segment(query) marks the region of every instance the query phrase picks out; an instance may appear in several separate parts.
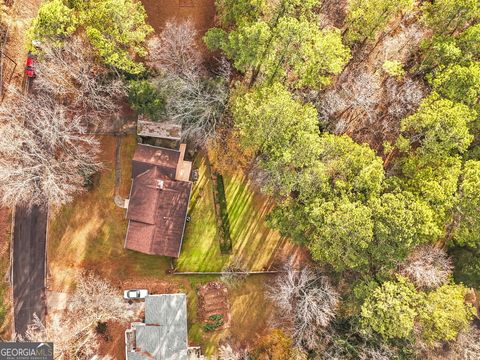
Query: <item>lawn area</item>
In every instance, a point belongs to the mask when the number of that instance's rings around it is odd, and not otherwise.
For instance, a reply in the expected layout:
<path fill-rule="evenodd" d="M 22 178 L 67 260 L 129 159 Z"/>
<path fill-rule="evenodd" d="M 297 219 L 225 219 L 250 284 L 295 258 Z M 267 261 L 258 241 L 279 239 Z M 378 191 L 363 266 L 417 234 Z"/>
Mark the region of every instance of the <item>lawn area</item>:
<path fill-rule="evenodd" d="M 206 164 L 205 158 L 202 156 L 197 159 L 195 163 L 199 170 L 199 179 L 194 186 L 190 208 L 191 221 L 187 226 L 181 255 L 177 262 L 177 271 L 219 271 L 230 262 L 234 261 L 246 269 L 253 270 L 260 270 L 268 268 L 281 259 L 285 260 L 289 256 L 302 256 L 303 252 L 301 248 L 295 246 L 276 232 L 267 227 L 265 220 L 273 205 L 269 199 L 253 190 L 247 178 L 240 172 L 233 176 L 224 176 L 225 189 L 233 250 L 231 255 L 221 255 L 220 250 L 216 225 L 211 175 Z"/>
<path fill-rule="evenodd" d="M 103 136 L 101 154 L 105 167 L 96 179 L 91 190 L 78 195 L 72 203 L 52 213 L 49 222 L 48 239 L 49 289 L 56 291 L 70 291 L 74 285 L 75 276 L 85 270 L 93 270 L 119 288 L 144 287 L 156 293 L 171 292 L 183 292 L 187 294 L 189 339 L 190 345 L 201 346 L 205 353 L 213 354 L 218 348 L 220 342 L 231 337 L 242 343 L 250 343 L 255 340 L 250 336 L 257 331 L 263 331 L 267 325 L 269 313 L 265 308 L 263 296 L 266 276 L 251 276 L 239 287 L 230 291 L 230 300 L 232 319 L 231 328 L 222 331 L 204 332 L 197 316 L 197 286 L 219 278 L 214 276 L 186 276 L 165 274 L 171 263 L 168 258 L 147 255 L 123 249 L 127 223 L 124 209 L 116 207 L 113 200 L 115 180 L 114 160 L 116 138 Z M 182 260 L 207 268 L 212 267 L 219 269 L 229 260 L 230 256 L 221 256 L 216 235 L 216 226 L 213 205 L 213 196 L 210 177 L 206 175 L 206 166 L 203 159 L 199 157 L 200 177 L 192 193 L 192 220 L 187 227 L 187 239 L 182 252 Z M 121 195 L 127 198 L 130 188 L 131 160 L 135 147 L 135 136 L 123 138 L 121 152 L 122 168 Z M 253 220 L 237 209 L 237 218 L 232 219 L 232 226 L 235 236 L 243 235 L 240 221 L 250 222 Z M 230 192 L 236 188 L 226 184 L 226 191 Z M 209 241 L 193 242 L 188 239 L 206 239 Z M 252 253 L 241 246 L 236 248 L 247 252 L 246 256 Z M 256 241 L 263 239 L 250 235 Z"/>
<path fill-rule="evenodd" d="M 225 263 L 229 260 L 229 256 L 221 255 L 220 250 L 217 228 L 215 217 L 213 190 L 213 183 L 206 162 L 205 157 L 201 156 L 195 160 L 195 166 L 199 171 L 199 179 L 195 184 L 192 192 L 189 213 L 191 217 L 191 221 L 187 224 L 181 254 L 177 262 L 177 269 L 187 271 L 216 271 L 221 270 Z"/>
<path fill-rule="evenodd" d="M 204 355 L 213 355 L 217 350 L 220 343 L 229 342 L 232 346 L 245 347 L 252 344 L 256 339 L 252 334 L 261 335 L 268 327 L 268 322 L 273 311 L 265 297 L 265 287 L 267 282 L 272 279 L 272 275 L 252 275 L 245 280 L 241 285 L 233 289 L 229 289 L 229 296 L 231 319 L 231 328 L 212 332 L 203 332 L 201 323 L 195 322 L 189 323 L 189 338 L 192 345 L 201 345 Z M 195 317 L 197 297 L 191 298 L 187 292 L 189 320 Z M 193 290 L 198 285 L 215 278 L 203 276 L 189 277 Z"/>
<path fill-rule="evenodd" d="M 125 210 L 117 207 L 113 202 L 115 175 L 114 167 L 115 147 L 115 137 L 102 137 L 101 141 L 102 147 L 101 151 L 104 168 L 96 178 L 92 189 L 79 195 L 73 202 L 53 213 L 49 221 L 48 250 L 49 271 L 50 275 L 49 287 L 57 291 L 64 291 L 69 289 L 72 277 L 78 270 L 91 269 L 116 282 L 141 276 L 160 276 L 164 274 L 170 263 L 168 258 L 147 255 L 123 249 L 127 223 L 125 216 Z M 129 192 L 131 171 L 131 160 L 135 147 L 135 136 L 130 136 L 123 139 L 121 151 L 122 167 L 121 195 L 127 197 Z"/>

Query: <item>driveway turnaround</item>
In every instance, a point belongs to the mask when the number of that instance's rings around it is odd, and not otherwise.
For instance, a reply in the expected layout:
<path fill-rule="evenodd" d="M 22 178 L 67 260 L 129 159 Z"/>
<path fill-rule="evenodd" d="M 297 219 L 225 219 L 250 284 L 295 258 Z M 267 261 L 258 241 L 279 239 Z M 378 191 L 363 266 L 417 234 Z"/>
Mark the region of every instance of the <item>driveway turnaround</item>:
<path fill-rule="evenodd" d="M 14 309 L 14 316 L 15 332 L 20 335 L 24 334 L 28 324 L 32 323 L 34 313 L 44 322 L 46 309 L 45 298 L 45 271 L 46 247 L 47 210 L 36 206 L 29 210 L 26 208 L 17 206 L 15 212 L 15 221 L 13 233 L 13 265 L 12 274 Z"/>

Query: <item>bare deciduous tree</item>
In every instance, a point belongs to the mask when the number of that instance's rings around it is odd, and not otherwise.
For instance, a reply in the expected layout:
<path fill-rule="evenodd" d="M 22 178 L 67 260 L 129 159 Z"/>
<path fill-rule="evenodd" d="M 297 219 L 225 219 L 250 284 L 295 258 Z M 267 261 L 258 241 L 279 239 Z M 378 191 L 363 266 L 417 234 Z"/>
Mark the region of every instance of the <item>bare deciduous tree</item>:
<path fill-rule="evenodd" d="M 91 359 L 97 353 L 98 343 L 96 335 L 89 323 L 88 320 L 81 317 L 77 318 L 69 317 L 71 318 L 57 319 L 59 318 L 51 319 L 45 326 L 40 320 L 35 314 L 33 323 L 29 325 L 24 337 L 26 341 L 41 342 L 54 342 L 55 358 L 64 359 Z"/>
<path fill-rule="evenodd" d="M 132 307 L 121 298 L 118 294 L 118 290 L 114 288 L 106 281 L 96 276 L 90 274 L 80 277 L 77 283 L 75 292 L 70 301 L 69 305 L 71 311 L 78 313 L 87 318 L 94 323 L 101 321 L 114 320 L 127 320 L 133 317 Z"/>
<path fill-rule="evenodd" d="M 164 76 L 159 79 L 159 89 L 163 89 L 166 95 L 167 103 L 166 109 L 168 118 L 172 121 L 183 126 L 184 136 L 195 140 L 199 143 L 204 144 L 214 133 L 216 127 L 223 116 L 228 99 L 228 86 L 225 78 L 219 77 L 210 79 L 199 76 L 197 73 L 192 72 L 181 75 L 171 73 Z"/>
<path fill-rule="evenodd" d="M 327 91 L 320 99 L 317 105 L 321 119 L 328 123 L 334 122 L 334 130 L 337 134 L 346 132 L 348 124 L 345 124 L 342 117 L 346 112 L 355 110 L 367 118 L 370 123 L 373 122 L 377 114 L 376 107 L 381 101 L 381 87 L 380 78 L 376 75 L 364 70 L 352 75 L 351 80 L 342 84 L 339 88 Z"/>
<path fill-rule="evenodd" d="M 339 296 L 326 277 L 309 268 L 304 268 L 298 272 L 288 266 L 285 274 L 280 276 L 272 287 L 268 289 L 267 295 L 282 312 L 282 316 L 291 318 L 291 330 L 296 346 L 311 349 L 315 348 L 319 339 L 318 332 L 323 328 L 327 327 L 335 316 L 335 311 L 339 301 Z"/>
<path fill-rule="evenodd" d="M 394 358 L 395 354 L 395 352 L 386 345 L 383 345 L 379 348 L 364 347 L 360 352 L 359 357 L 360 360 L 389 360 Z"/>
<path fill-rule="evenodd" d="M 90 275 L 85 275 L 79 279 L 69 307 L 67 311 L 62 318 L 50 317 L 47 324 L 43 325 L 39 318 L 35 316 L 33 323 L 29 325 L 25 335 L 25 340 L 42 342 L 47 341 L 55 342 L 55 358 L 68 359 L 92 359 L 98 351 L 98 342 L 95 327 L 99 321 L 120 320 L 129 320 L 134 314 L 132 306 L 124 302 L 118 291 L 103 279 Z"/>
<path fill-rule="evenodd" d="M 403 118 L 403 117 L 412 113 L 416 110 L 422 99 L 427 94 L 427 90 L 422 83 L 407 77 L 401 83 L 392 78 L 387 79 L 385 83 L 387 101 L 388 103 L 387 110 L 388 114 L 398 119 Z"/>
<path fill-rule="evenodd" d="M 166 100 L 166 113 L 169 120 L 182 125 L 184 136 L 202 145 L 213 135 L 218 122 L 222 119 L 228 99 L 228 82 L 230 75 L 230 67 L 228 61 L 221 61 L 218 70 L 214 77 L 209 77 L 207 72 L 202 63 L 202 58 L 195 41 L 197 34 L 191 22 L 170 22 L 166 24 L 165 28 L 158 38 L 151 39 L 149 45 L 149 55 L 148 62 L 161 73 L 156 82 L 157 88 Z"/>
<path fill-rule="evenodd" d="M 475 360 L 480 358 L 480 330 L 477 326 L 473 326 L 467 331 L 463 332 L 459 334 L 456 341 L 452 347 L 452 350 L 448 354 L 447 359 L 452 360 Z"/>
<path fill-rule="evenodd" d="M 238 351 L 234 350 L 229 343 L 224 345 L 222 345 L 219 349 L 218 360 L 249 360 L 248 353 L 242 350 Z"/>
<path fill-rule="evenodd" d="M 418 287 L 422 289 L 431 289 L 436 288 L 446 283 L 449 279 L 452 273 L 453 266 L 451 260 L 443 249 L 437 248 L 431 245 L 426 245 L 417 248 L 412 253 L 401 268 L 401 274 L 407 277 Z"/>
<path fill-rule="evenodd" d="M 188 20 L 183 22 L 167 22 L 161 34 L 157 37 L 153 37 L 148 41 L 147 45 L 149 52 L 149 56 L 147 60 L 147 64 L 158 70 L 166 72 L 182 73 L 195 71 L 196 72 L 202 71 L 201 56 L 196 43 L 197 33 L 191 21 Z"/>
<path fill-rule="evenodd" d="M 49 94 L 69 107 L 71 111 L 75 111 L 77 116 L 83 116 L 91 122 L 98 122 L 118 112 L 120 100 L 125 96 L 126 90 L 123 82 L 118 75 L 100 64 L 89 43 L 80 37 L 74 37 L 71 41 L 65 42 L 62 47 L 46 44 L 42 44 L 42 52 L 36 65 L 36 71 L 38 75 L 34 84 L 36 92 Z"/>
<path fill-rule="evenodd" d="M 85 129 L 82 125 L 79 117 L 69 114 L 67 109 L 48 96 L 38 95 L 27 95 L 15 93 L 15 103 L 7 102 L 0 107 L 0 180 L 0 190 L 1 202 L 7 206 L 13 206 L 17 204 L 28 206 L 50 204 L 61 205 L 70 201 L 74 193 L 83 189 L 86 178 L 100 167 L 96 157 L 98 150 L 98 143 L 95 138 L 85 135 Z"/>

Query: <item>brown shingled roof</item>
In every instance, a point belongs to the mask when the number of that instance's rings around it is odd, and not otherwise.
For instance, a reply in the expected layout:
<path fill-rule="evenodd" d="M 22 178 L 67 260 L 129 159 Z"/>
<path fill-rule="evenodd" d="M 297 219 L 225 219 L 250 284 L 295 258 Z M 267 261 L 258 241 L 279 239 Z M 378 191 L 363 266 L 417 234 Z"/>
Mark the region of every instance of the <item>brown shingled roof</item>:
<path fill-rule="evenodd" d="M 138 145 L 133 160 L 133 172 L 134 178 L 132 186 L 127 215 L 129 222 L 125 244 L 126 248 L 150 254 L 178 257 L 180 253 L 192 184 L 188 181 L 181 181 L 175 180 L 175 174 L 178 166 L 184 166 L 184 161 L 180 157 L 180 152 L 146 145 Z"/>

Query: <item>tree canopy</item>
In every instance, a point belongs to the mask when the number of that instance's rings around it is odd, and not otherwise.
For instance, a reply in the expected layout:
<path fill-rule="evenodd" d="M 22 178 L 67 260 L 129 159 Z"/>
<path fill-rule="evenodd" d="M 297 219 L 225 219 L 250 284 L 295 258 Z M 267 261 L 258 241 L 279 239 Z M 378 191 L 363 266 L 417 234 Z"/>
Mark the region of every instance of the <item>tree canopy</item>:
<path fill-rule="evenodd" d="M 430 77 L 430 83 L 434 91 L 446 98 L 456 102 L 465 104 L 469 106 L 473 106 L 478 103 L 478 99 L 480 94 L 480 62 L 473 62 L 467 65 L 452 64 L 444 68 L 442 67 L 437 69 L 434 75 Z"/>
<path fill-rule="evenodd" d="M 451 34 L 458 30 L 461 30 L 470 23 L 480 18 L 480 5 L 478 0 L 436 0 L 434 1 L 427 1 L 423 3 L 423 21 L 429 26 L 438 34 Z"/>
<path fill-rule="evenodd" d="M 282 194 L 287 194 L 294 185 L 297 170 L 310 165 L 318 155 L 319 151 L 317 144 L 318 136 L 317 113 L 314 107 L 309 104 L 305 105 L 295 100 L 283 85 L 276 83 L 271 86 L 259 87 L 245 94 L 237 96 L 233 103 L 232 110 L 235 126 L 239 129 L 241 143 L 250 151 L 262 154 L 261 164 L 264 169 L 269 172 L 272 187 L 277 189 Z"/>
<path fill-rule="evenodd" d="M 464 105 L 447 99 L 442 98 L 435 93 L 423 100 L 419 108 L 416 113 L 402 120 L 401 125 L 401 129 L 404 137 L 408 139 L 411 145 L 417 147 L 416 152 L 422 156 L 441 157 L 465 152 L 473 140 L 473 136 L 470 134 L 468 125 L 476 118 L 476 112 Z"/>
<path fill-rule="evenodd" d="M 413 286 L 406 278 L 398 277 L 398 281 L 389 281 L 385 282 L 379 287 L 372 291 L 363 304 L 361 310 L 361 322 L 364 328 L 372 330 L 386 339 L 399 338 L 407 338 L 412 335 L 413 329 L 418 312 L 418 308 L 422 303 L 422 299 Z"/>
<path fill-rule="evenodd" d="M 414 0 L 350 0 L 348 3 L 348 9 L 346 21 L 347 32 L 346 37 L 349 42 L 357 41 L 370 40 L 374 38 L 378 32 L 382 30 L 395 15 L 411 10 L 414 4 Z"/>
<path fill-rule="evenodd" d="M 417 292 L 412 284 L 405 278 L 398 276 L 396 281 L 387 281 L 372 291 L 367 297 L 361 308 L 361 324 L 365 329 L 374 331 L 386 339 L 403 338 L 407 339 L 412 336 L 414 327 L 418 325 L 420 336 L 430 344 L 436 341 L 450 341 L 455 339 L 460 331 L 467 329 L 475 313 L 474 306 L 465 302 L 465 296 L 469 291 L 462 285 L 446 284 L 430 292 Z"/>
<path fill-rule="evenodd" d="M 474 248 L 480 245 L 480 219 L 479 215 L 480 211 L 480 161 L 474 160 L 470 160 L 465 163 L 462 176 L 458 198 L 458 203 L 455 209 L 456 215 L 454 215 L 455 222 L 453 232 L 453 241 L 457 244 L 463 246 L 468 246 Z"/>
<path fill-rule="evenodd" d="M 470 304 L 465 304 L 465 295 L 469 292 L 463 285 L 447 284 L 427 294 L 425 304 L 420 314 L 419 322 L 421 327 L 422 336 L 429 342 L 440 341 L 450 341 L 455 339 L 460 331 L 467 329 L 475 313 L 474 307 Z"/>
<path fill-rule="evenodd" d="M 350 57 L 350 52 L 342 43 L 340 34 L 338 30 L 322 30 L 314 23 L 303 18 L 281 17 L 276 23 L 274 27 L 263 21 L 242 25 L 228 33 L 220 29 L 210 29 L 205 36 L 205 42 L 212 49 L 221 49 L 232 62 L 236 69 L 243 72 L 252 71 L 255 75 L 258 74 L 270 83 L 277 80 L 286 79 L 298 88 L 305 87 L 319 88 L 329 84 L 331 75 L 339 74 Z"/>
<path fill-rule="evenodd" d="M 55 43 L 61 42 L 74 33 L 78 26 L 79 20 L 74 10 L 65 5 L 62 0 L 51 0 L 51 1 L 43 3 L 39 10 L 37 17 L 34 18 L 27 33 L 27 37 L 31 43 L 32 40 L 43 41 L 51 41 Z"/>
<path fill-rule="evenodd" d="M 66 4 L 61 0 L 51 0 L 42 4 L 37 17 L 33 21 L 28 32 L 30 40 L 37 40 L 58 42 L 64 40 L 78 29 L 84 30 L 91 44 L 96 50 L 106 65 L 112 66 L 122 71 L 132 74 L 138 74 L 144 70 L 144 66 L 136 61 L 134 57 L 147 55 L 144 45 L 146 38 L 153 30 L 146 22 L 146 13 L 141 3 L 133 0 L 94 0 L 86 2 L 71 1 Z"/>

